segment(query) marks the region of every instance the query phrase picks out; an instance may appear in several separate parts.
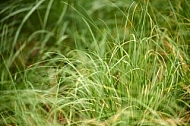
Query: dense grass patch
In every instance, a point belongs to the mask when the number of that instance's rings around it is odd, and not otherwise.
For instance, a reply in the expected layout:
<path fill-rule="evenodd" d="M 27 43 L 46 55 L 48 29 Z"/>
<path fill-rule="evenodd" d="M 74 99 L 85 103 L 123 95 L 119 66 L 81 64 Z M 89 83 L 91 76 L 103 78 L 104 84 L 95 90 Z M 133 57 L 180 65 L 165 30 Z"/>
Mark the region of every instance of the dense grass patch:
<path fill-rule="evenodd" d="M 190 3 L 186 0 L 170 1 L 143 0 L 129 1 L 123 0 L 116 1 L 108 0 L 87 0 L 83 1 L 67 0 L 38 0 L 34 1 L 30 0 L 21 0 L 13 1 L 9 0 L 0 4 L 0 82 L 0 125 L 13 126 L 28 125 L 32 126 L 51 125 L 49 126 L 70 125 L 118 126 L 135 125 L 161 125 L 165 126 L 190 125 L 190 85 L 190 70 L 189 66 L 190 60 L 189 54 L 190 36 L 189 31 L 190 27 L 190 11 L 189 13 Z"/>

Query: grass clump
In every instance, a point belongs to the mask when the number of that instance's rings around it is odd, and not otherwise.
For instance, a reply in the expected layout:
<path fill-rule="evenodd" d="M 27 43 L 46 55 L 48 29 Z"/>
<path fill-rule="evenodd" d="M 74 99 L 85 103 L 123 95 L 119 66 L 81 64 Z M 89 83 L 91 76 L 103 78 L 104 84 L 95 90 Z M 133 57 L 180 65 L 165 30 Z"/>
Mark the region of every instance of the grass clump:
<path fill-rule="evenodd" d="M 0 19 L 1 36 L 0 51 L 1 57 L 0 90 L 1 94 L 0 99 L 1 103 L 0 108 L 0 125 L 40 125 L 87 125 L 102 126 L 117 125 L 121 126 L 130 125 L 162 125 L 164 126 L 189 125 L 190 121 L 189 100 L 189 36 L 188 32 L 189 26 L 189 14 L 187 10 L 190 5 L 189 1 L 127 1 L 121 0 L 117 2 L 105 0 L 87 1 L 76 2 L 73 0 L 69 1 L 49 0 L 28 1 L 20 0 L 15 2 L 7 1 L 1 4 L 0 9 Z"/>

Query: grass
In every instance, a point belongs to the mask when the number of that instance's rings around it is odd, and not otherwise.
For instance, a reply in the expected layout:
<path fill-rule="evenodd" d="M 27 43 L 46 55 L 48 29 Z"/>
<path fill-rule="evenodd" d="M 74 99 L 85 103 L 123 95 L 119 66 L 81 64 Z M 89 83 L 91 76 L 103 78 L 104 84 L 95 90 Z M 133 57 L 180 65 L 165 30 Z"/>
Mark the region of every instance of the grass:
<path fill-rule="evenodd" d="M 187 0 L 169 1 L 162 0 L 158 1 L 151 0 L 144 1 L 140 0 L 132 1 L 128 1 L 122 0 L 118 1 L 104 0 L 82 1 L 76 2 L 73 0 L 53 0 L 47 1 L 43 0 L 29 1 L 20 0 L 16 1 L 7 1 L 0 4 L 0 29 L 1 33 L 0 38 L 0 90 L 1 94 L 0 99 L 0 125 L 10 126 L 25 125 L 33 126 L 50 125 L 58 126 L 60 125 L 109 126 L 146 125 L 159 125 L 166 126 L 189 125 L 190 107 L 190 90 L 189 86 L 190 82 L 189 54 L 190 36 L 189 32 L 190 14 L 188 11 L 190 4 Z"/>

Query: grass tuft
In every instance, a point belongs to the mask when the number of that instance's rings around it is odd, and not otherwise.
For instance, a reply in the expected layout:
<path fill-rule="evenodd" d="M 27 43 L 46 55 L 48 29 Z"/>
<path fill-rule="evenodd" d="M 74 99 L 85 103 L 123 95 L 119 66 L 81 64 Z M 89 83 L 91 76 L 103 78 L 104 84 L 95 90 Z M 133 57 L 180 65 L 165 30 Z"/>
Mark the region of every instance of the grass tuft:
<path fill-rule="evenodd" d="M 190 21 L 190 15 L 188 11 L 190 4 L 187 0 L 171 1 L 166 1 L 162 0 L 158 1 L 149 0 L 143 1 L 138 0 L 132 1 L 90 0 L 76 2 L 72 0 L 50 0 L 26 1 L 21 0 L 14 2 L 10 1 L 6 1 L 0 4 L 0 70 L 0 99 L 1 103 L 0 108 L 0 125 L 11 126 L 23 125 L 36 126 L 46 125 L 52 126 L 71 125 L 103 126 L 150 125 L 173 126 L 190 124 L 189 115 L 190 102 L 189 97 L 190 92 L 189 43 L 190 37 L 188 33 Z"/>

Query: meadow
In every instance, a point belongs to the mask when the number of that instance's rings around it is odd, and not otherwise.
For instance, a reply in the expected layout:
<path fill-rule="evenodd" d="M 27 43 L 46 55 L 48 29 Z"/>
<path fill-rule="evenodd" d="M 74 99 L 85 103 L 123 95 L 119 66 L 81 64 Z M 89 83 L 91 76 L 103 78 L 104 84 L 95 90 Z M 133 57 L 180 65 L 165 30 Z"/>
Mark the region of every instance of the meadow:
<path fill-rule="evenodd" d="M 8 0 L 0 3 L 0 125 L 5 126 L 111 126 L 186 126 L 190 125 L 190 37 L 190 0 L 90 0 L 12 0 Z"/>

